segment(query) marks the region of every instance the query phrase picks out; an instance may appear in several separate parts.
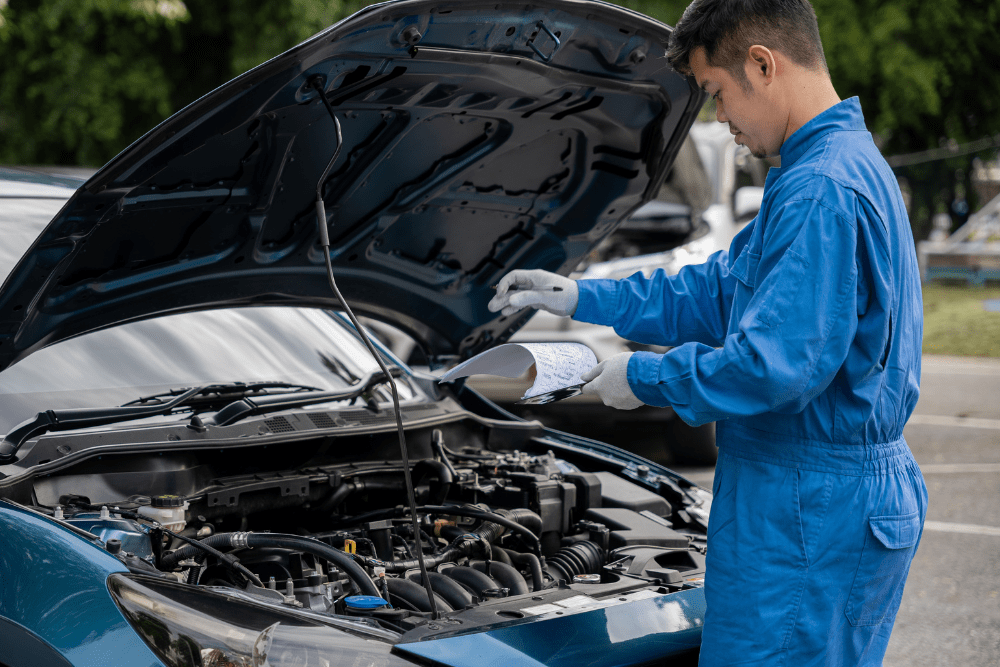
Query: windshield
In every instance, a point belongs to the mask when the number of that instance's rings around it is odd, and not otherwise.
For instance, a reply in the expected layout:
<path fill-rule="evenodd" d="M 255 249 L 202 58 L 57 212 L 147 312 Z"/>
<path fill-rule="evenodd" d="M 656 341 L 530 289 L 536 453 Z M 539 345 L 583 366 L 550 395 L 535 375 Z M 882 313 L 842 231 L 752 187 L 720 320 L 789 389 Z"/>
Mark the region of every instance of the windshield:
<path fill-rule="evenodd" d="M 0 432 L 5 433 L 42 410 L 120 405 L 140 397 L 174 388 L 221 382 L 283 381 L 326 389 L 341 389 L 379 368 L 349 323 L 336 314 L 317 309 L 290 307 L 262 307 L 225 309 L 172 315 L 123 325 L 66 340 L 36 352 L 0 373 Z M 401 402 L 423 397 L 404 377 L 397 381 Z M 374 394 L 379 402 L 392 400 L 387 388 L 379 387 Z M 391 356 L 386 359 L 390 365 L 402 365 Z"/>

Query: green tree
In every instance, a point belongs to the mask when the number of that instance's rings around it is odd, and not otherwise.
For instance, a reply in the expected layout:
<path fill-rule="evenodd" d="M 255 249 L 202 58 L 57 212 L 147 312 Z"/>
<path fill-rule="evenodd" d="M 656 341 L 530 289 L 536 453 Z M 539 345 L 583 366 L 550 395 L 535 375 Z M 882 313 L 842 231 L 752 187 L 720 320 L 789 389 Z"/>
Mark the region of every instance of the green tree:
<path fill-rule="evenodd" d="M 172 111 L 167 65 L 159 55 L 177 40 L 179 25 L 189 17 L 180 0 L 138 0 L 130 2 L 107 0 L 51 0 L 39 3 L 28 0 L 13 0 L 0 12 L 0 61 L 3 69 L 0 78 L 0 162 L 101 164 L 137 137 L 132 127 L 165 117 Z"/>

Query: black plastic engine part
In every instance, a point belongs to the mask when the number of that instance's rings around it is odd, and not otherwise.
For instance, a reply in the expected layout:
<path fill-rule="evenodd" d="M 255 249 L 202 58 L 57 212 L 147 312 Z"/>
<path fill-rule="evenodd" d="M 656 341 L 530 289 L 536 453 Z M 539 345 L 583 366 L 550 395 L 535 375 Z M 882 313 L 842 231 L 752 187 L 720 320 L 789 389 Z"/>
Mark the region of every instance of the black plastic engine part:
<path fill-rule="evenodd" d="M 426 590 L 419 584 L 402 578 L 387 578 L 386 580 L 390 596 L 390 603 L 397 607 L 418 611 L 428 612 L 432 611 Z M 439 595 L 435 593 L 435 603 L 439 612 L 445 612 L 455 610 Z"/>
<path fill-rule="evenodd" d="M 577 489 L 577 508 L 581 514 L 592 507 L 602 507 L 602 485 L 601 480 L 595 473 L 580 472 L 564 473 L 564 479 L 569 482 L 573 483 Z"/>
<path fill-rule="evenodd" d="M 442 574 L 456 581 L 472 591 L 481 598 L 485 597 L 483 592 L 492 589 L 497 588 L 497 582 L 492 579 L 483 573 L 470 567 L 460 566 L 455 566 L 443 570 Z"/>
<path fill-rule="evenodd" d="M 547 559 L 546 568 L 554 579 L 563 579 L 571 583 L 574 576 L 580 574 L 599 574 L 604 563 L 604 552 L 594 543 L 587 541 L 580 541 L 564 547 L 554 555 Z"/>
<path fill-rule="evenodd" d="M 650 578 L 656 578 L 668 583 L 678 583 L 682 581 L 684 572 L 693 571 L 703 571 L 705 567 L 705 556 L 695 551 L 666 549 L 644 546 L 634 546 L 617 550 L 613 555 L 613 559 L 618 561 L 624 558 L 632 559 L 627 564 L 626 574 Z"/>
<path fill-rule="evenodd" d="M 641 545 L 661 546 L 671 548 L 687 548 L 689 541 L 687 537 L 631 509 L 615 508 L 589 509 L 584 517 L 588 520 L 603 524 L 611 530 L 610 545 L 613 550 L 624 546 Z"/>
<path fill-rule="evenodd" d="M 638 485 L 609 472 L 599 472 L 593 474 L 601 481 L 601 488 L 602 508 L 624 508 L 639 512 L 648 510 L 661 517 L 669 516 L 671 512 L 671 506 L 664 498 Z"/>
<path fill-rule="evenodd" d="M 455 609 L 462 609 L 474 603 L 473 595 L 456 581 L 437 572 L 429 572 L 428 574 L 433 591 Z M 409 580 L 422 586 L 421 574 L 417 572 L 408 576 Z"/>
<path fill-rule="evenodd" d="M 508 589 L 508 595 L 519 595 L 528 593 L 529 589 L 526 581 L 522 575 L 513 567 L 500 562 L 494 561 L 490 563 L 488 573 L 485 561 L 475 561 L 470 563 L 471 567 L 485 574 L 494 580 L 500 587 Z"/>
<path fill-rule="evenodd" d="M 362 528 L 365 532 L 366 536 L 371 540 L 378 558 L 387 561 L 392 561 L 394 558 L 391 537 L 392 523 L 389 519 L 362 524 Z"/>

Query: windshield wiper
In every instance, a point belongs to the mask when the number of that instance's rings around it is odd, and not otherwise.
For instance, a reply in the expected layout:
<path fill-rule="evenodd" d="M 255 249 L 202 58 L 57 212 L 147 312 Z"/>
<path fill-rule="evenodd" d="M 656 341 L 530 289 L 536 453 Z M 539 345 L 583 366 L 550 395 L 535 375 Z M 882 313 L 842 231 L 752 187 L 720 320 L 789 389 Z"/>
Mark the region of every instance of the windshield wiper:
<path fill-rule="evenodd" d="M 29 439 L 45 433 L 98 426 L 168 414 L 178 407 L 229 404 L 234 400 L 249 395 L 284 398 L 290 396 L 297 396 L 305 392 L 321 393 L 320 389 L 303 385 L 275 382 L 265 382 L 249 383 L 236 382 L 232 383 L 217 383 L 188 388 L 175 389 L 164 393 L 140 398 L 119 407 L 85 408 L 58 410 L 48 410 L 38 413 L 35 418 L 22 423 L 9 432 L 0 443 L 0 463 L 12 462 L 17 451 Z M 267 393 L 266 389 L 289 389 L 290 391 L 278 394 Z"/>
<path fill-rule="evenodd" d="M 386 380 L 384 373 L 377 371 L 361 378 L 358 382 L 343 389 L 326 391 L 304 385 L 275 382 L 213 384 L 174 390 L 137 399 L 120 407 L 47 410 L 11 430 L 0 443 L 0 464 L 12 462 L 23 443 L 43 433 L 99 426 L 167 414 L 182 406 L 201 406 L 226 402 L 225 406 L 211 418 L 202 420 L 196 416 L 192 418 L 192 427 L 202 431 L 206 425 L 226 426 L 249 416 L 278 411 L 313 404 L 356 398 Z M 403 371 L 397 367 L 390 370 L 394 378 L 402 375 Z M 291 390 L 278 393 L 265 392 L 268 388 Z"/>
<path fill-rule="evenodd" d="M 343 389 L 302 394 L 289 394 L 269 395 L 258 397 L 244 397 L 219 410 L 214 416 L 200 421 L 201 426 L 227 426 L 250 416 L 263 414 L 315 404 L 356 398 L 366 393 L 376 386 L 387 381 L 386 374 L 379 370 L 362 377 L 359 381 Z M 399 377 L 405 374 L 400 367 L 393 367 L 389 370 L 393 377 Z"/>
<path fill-rule="evenodd" d="M 262 381 L 249 383 L 241 382 L 207 385 L 202 387 L 196 395 L 191 397 L 182 404 L 189 406 L 199 406 L 205 404 L 217 404 L 234 400 L 251 394 L 272 395 L 267 389 L 279 389 L 290 390 L 282 393 L 320 392 L 321 388 L 305 385 L 272 381 Z M 122 407 L 133 406 L 162 406 L 174 398 L 190 391 L 190 388 L 180 388 L 161 393 L 139 398 L 124 404 Z"/>

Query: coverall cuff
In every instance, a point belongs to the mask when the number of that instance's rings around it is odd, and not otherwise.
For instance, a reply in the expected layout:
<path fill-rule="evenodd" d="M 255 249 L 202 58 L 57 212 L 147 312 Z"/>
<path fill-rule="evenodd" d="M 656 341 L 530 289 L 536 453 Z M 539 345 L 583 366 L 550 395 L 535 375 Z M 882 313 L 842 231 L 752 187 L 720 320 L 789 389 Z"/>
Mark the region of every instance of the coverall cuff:
<path fill-rule="evenodd" d="M 577 280 L 578 300 L 576 309 L 572 316 L 573 320 L 609 326 L 613 326 L 618 299 L 618 281 L 602 279 L 600 280 Z"/>
<path fill-rule="evenodd" d="M 636 352 L 630 357 L 627 372 L 627 378 L 630 388 L 637 398 L 646 404 L 658 407 L 664 407 L 670 405 L 662 390 L 663 386 L 659 384 L 659 371 L 663 355 L 650 352 Z"/>

